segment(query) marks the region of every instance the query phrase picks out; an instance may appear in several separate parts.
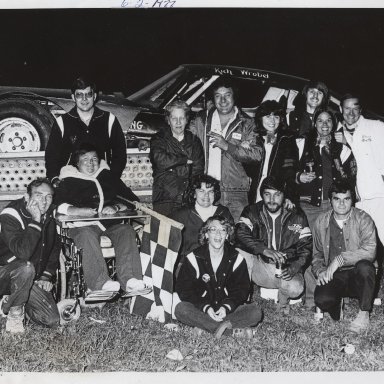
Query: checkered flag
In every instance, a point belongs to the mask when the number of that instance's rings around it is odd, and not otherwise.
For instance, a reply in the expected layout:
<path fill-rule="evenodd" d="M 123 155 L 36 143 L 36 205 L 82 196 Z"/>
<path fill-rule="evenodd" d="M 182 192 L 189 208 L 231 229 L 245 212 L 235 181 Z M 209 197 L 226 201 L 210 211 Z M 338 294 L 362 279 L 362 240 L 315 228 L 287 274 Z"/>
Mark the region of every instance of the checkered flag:
<path fill-rule="evenodd" d="M 139 207 L 143 212 L 151 216 L 150 222 L 145 225 L 142 240 L 140 252 L 144 282 L 153 286 L 153 291 L 145 296 L 137 296 L 132 299 L 130 307 L 130 312 L 163 322 L 169 322 L 172 316 L 173 300 L 173 275 L 174 267 L 178 254 L 181 243 L 181 232 L 183 225 L 146 207 Z"/>

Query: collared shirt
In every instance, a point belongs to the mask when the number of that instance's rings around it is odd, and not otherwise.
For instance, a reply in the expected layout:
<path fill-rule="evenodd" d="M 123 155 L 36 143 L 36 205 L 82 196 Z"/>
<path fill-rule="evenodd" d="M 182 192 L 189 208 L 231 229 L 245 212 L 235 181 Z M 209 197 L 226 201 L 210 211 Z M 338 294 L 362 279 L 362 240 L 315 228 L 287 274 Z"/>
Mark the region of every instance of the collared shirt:
<path fill-rule="evenodd" d="M 221 180 L 221 155 L 222 151 L 221 148 L 217 147 L 214 148 L 210 142 L 209 146 L 208 163 L 207 174 L 217 179 L 217 180 Z M 231 118 L 223 129 L 222 128 L 218 111 L 216 109 L 212 116 L 211 128 L 211 132 L 217 133 L 218 134 L 225 138 L 228 128 L 233 121 L 237 118 L 238 110 L 236 106 L 234 106 L 235 112 L 232 118 Z"/>

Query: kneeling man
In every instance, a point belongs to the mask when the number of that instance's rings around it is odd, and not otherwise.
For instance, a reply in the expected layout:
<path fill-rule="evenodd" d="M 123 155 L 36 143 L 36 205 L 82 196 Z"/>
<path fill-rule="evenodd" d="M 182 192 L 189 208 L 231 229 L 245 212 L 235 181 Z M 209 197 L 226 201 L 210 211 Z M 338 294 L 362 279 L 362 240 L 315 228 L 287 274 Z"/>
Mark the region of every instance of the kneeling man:
<path fill-rule="evenodd" d="M 289 313 L 288 299 L 293 298 L 298 298 L 304 290 L 303 270 L 310 259 L 312 248 L 312 238 L 305 213 L 297 208 L 285 209 L 284 184 L 279 180 L 271 176 L 264 179 L 259 189 L 263 200 L 255 204 L 249 205 L 243 210 L 239 222 L 236 226 L 236 242 L 239 248 L 252 255 L 243 254 L 247 259 L 253 282 L 262 288 L 278 288 L 278 295 L 279 307 L 285 314 Z"/>
<path fill-rule="evenodd" d="M 53 187 L 48 179 L 38 178 L 30 183 L 27 188 L 27 192 L 23 198 L 11 202 L 0 214 L 0 295 L 3 295 L 0 304 L 0 315 L 7 317 L 6 326 L 6 331 L 10 333 L 24 333 L 24 309 L 29 318 L 35 322 L 50 327 L 58 326 L 60 318 L 58 310 L 51 291 L 59 260 L 60 242 L 56 229 L 56 223 L 53 216 Z"/>
<path fill-rule="evenodd" d="M 363 331 L 369 327 L 369 312 L 371 311 L 374 297 L 375 281 L 376 232 L 374 222 L 366 212 L 352 206 L 353 196 L 351 187 L 345 182 L 339 182 L 332 185 L 329 190 L 329 194 L 332 210 L 321 214 L 316 221 L 313 230 L 314 247 L 313 252 L 312 271 L 317 280 L 314 296 L 315 304 L 322 310 L 329 313 L 334 320 L 340 320 L 341 304 L 341 298 L 346 297 L 358 298 L 360 309 L 357 316 L 350 325 L 351 330 L 357 332 Z"/>

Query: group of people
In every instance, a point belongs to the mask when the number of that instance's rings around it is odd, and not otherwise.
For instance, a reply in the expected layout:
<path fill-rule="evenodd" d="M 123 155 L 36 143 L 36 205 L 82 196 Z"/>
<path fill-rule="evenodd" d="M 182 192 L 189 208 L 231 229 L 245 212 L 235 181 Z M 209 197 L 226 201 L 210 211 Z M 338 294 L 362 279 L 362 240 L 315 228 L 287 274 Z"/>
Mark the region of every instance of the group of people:
<path fill-rule="evenodd" d="M 266 100 L 259 105 L 253 119 L 236 106 L 237 90 L 230 78 L 221 77 L 212 86 L 212 107 L 199 113 L 189 122 L 189 108 L 183 101 L 174 101 L 167 105 L 166 114 L 169 130 L 160 132 L 151 140 L 151 159 L 153 166 L 154 188 L 153 202 L 155 210 L 184 224 L 183 240 L 176 272 L 176 289 L 181 301 L 175 308 L 175 315 L 180 321 L 196 327 L 198 334 L 202 329 L 220 336 L 225 332 L 252 338 L 252 327 L 260 321 L 262 314 L 248 302 L 253 283 L 260 287 L 278 289 L 278 306 L 284 316 L 290 313 L 289 300 L 302 297 L 306 308 L 326 312 L 336 321 L 340 318 L 343 297 L 353 297 L 359 300 L 359 311 L 350 325 L 351 331 L 360 332 L 369 328 L 369 318 L 378 285 L 376 256 L 377 236 L 383 242 L 384 169 L 383 164 L 384 122 L 363 118 L 360 98 L 347 93 L 341 100 L 338 111 L 331 102 L 327 85 L 318 81 L 309 82 L 295 99 L 295 109 L 287 114 L 284 101 Z M 231 257 L 235 265 L 229 269 Z"/>
<path fill-rule="evenodd" d="M 197 334 L 207 331 L 220 338 L 223 334 L 249 338 L 253 337 L 253 328 L 262 320 L 262 311 L 250 300 L 253 283 L 261 287 L 278 289 L 278 306 L 284 316 L 289 314 L 289 299 L 303 297 L 307 309 L 319 308 L 336 320 L 340 319 L 342 297 L 356 297 L 359 302 L 359 312 L 350 325 L 351 330 L 359 332 L 367 329 L 377 284 L 376 229 L 380 242 L 384 241 L 384 217 L 382 207 L 384 200 L 384 122 L 363 118 L 360 99 L 353 95 L 344 95 L 338 112 L 330 106 L 328 88 L 321 82 L 309 82 L 297 98 L 295 109 L 287 115 L 283 101 L 266 100 L 258 107 L 253 119 L 236 106 L 237 90 L 231 79 L 220 77 L 212 86 L 212 107 L 199 113 L 190 121 L 190 107 L 181 100 L 173 100 L 164 108 L 167 127 L 152 137 L 150 154 L 153 172 L 153 208 L 160 213 L 184 224 L 183 238 L 175 271 L 175 290 L 180 300 L 174 311 L 178 320 L 195 328 Z M 59 316 L 51 291 L 58 263 L 60 244 L 53 215 L 55 206 L 57 213 L 92 217 L 98 213 L 112 215 L 127 208 L 128 202 L 139 200 L 120 178 L 126 162 L 125 140 L 120 124 L 113 115 L 96 107 L 97 92 L 94 84 L 80 78 L 75 81 L 71 93 L 76 106 L 54 123 L 46 151 L 47 178 L 32 181 L 24 198 L 13 202 L 0 213 L 0 313 L 7 317 L 6 330 L 15 333 L 24 331 L 24 311 L 31 320 L 47 326 L 57 326 Z M 132 226 L 113 220 L 104 223 L 95 220 L 68 230 L 76 245 L 83 250 L 84 276 L 88 290 L 120 291 L 124 297 L 147 294 L 153 288 L 143 283 L 140 259 Z M 101 252 L 99 240 L 101 235 L 107 235 L 114 245 L 116 254 L 117 280 L 110 280 Z"/>

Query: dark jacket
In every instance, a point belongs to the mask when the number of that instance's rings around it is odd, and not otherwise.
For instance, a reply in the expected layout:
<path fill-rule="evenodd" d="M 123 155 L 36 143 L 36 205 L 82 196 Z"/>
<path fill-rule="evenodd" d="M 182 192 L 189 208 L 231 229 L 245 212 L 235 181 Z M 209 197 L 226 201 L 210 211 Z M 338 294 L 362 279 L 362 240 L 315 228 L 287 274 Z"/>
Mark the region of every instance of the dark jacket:
<path fill-rule="evenodd" d="M 76 106 L 70 111 L 57 119 L 62 119 L 64 129 L 64 133 L 57 122 L 53 125 L 45 153 L 45 161 L 47 172 L 47 176 L 50 180 L 58 176 L 62 167 L 68 164 L 71 154 L 78 148 L 81 143 L 88 143 L 94 145 L 101 153 L 98 155 L 106 160 L 111 169 L 112 175 L 119 180 L 126 165 L 127 159 L 125 137 L 119 122 L 115 117 L 109 135 L 109 125 L 110 113 L 95 107 L 92 118 L 88 126 L 82 121 L 78 114 Z"/>
<path fill-rule="evenodd" d="M 65 205 L 71 205 L 77 207 L 85 207 L 96 208 L 100 213 L 104 206 L 110 206 L 122 201 L 117 197 L 116 190 L 115 181 L 105 161 L 101 160 L 99 169 L 94 175 L 88 176 L 82 173 L 76 168 L 70 165 L 63 167 L 60 173 L 61 182 L 55 192 L 54 200 L 59 212 L 65 214 Z M 135 196 L 131 191 L 132 196 L 128 195 L 122 197 L 132 201 Z M 109 225 L 116 222 L 113 220 L 108 220 L 107 223 Z M 129 191 L 131 190 L 127 187 Z"/>
<path fill-rule="evenodd" d="M 316 130 L 313 127 L 312 116 L 306 110 L 296 109 L 290 113 L 288 118 L 289 122 L 289 132 L 295 137 L 306 137 L 312 130 Z"/>
<path fill-rule="evenodd" d="M 246 262 L 236 249 L 225 242 L 223 258 L 216 272 L 216 278 L 213 271 L 209 253 L 209 246 L 206 244 L 196 249 L 186 257 L 176 281 L 175 289 L 181 300 L 192 303 L 199 309 L 206 313 L 211 306 L 216 312 L 222 305 L 230 313 L 247 300 L 250 288 L 250 280 Z"/>
<path fill-rule="evenodd" d="M 298 190 L 301 201 L 305 201 L 315 206 L 320 206 L 322 202 L 322 198 L 327 200 L 328 196 L 322 196 L 323 184 L 323 179 L 324 181 L 322 158 L 318 145 L 316 145 L 316 138 L 312 133 L 305 141 L 303 151 L 299 164 L 298 172 L 296 178 L 298 184 Z M 349 182 L 353 190 L 356 183 L 356 175 L 357 171 L 355 159 L 351 151 L 345 146 L 332 138 L 329 147 L 329 151 L 331 158 L 332 175 L 330 175 L 332 182 L 341 180 L 346 178 Z M 304 171 L 308 170 L 307 164 L 313 162 L 313 170 L 317 176 L 311 183 L 300 183 L 300 176 Z"/>
<path fill-rule="evenodd" d="M 276 237 L 278 240 L 276 244 L 277 250 L 287 254 L 287 265 L 293 270 L 297 272 L 308 266 L 311 258 L 312 248 L 312 236 L 308 224 L 307 219 L 303 211 L 298 208 L 290 210 L 284 208 L 281 217 L 281 227 L 276 226 Z M 264 250 L 272 247 L 271 227 L 269 223 L 269 216 L 262 200 L 256 204 L 247 206 L 242 213 L 240 220 L 236 227 L 235 237 L 237 246 L 249 253 L 256 255 L 261 255 L 262 259 L 268 263 L 273 262 L 263 255 Z"/>
<path fill-rule="evenodd" d="M 351 213 L 349 217 L 345 222 L 343 228 L 343 233 L 346 250 L 341 253 L 343 268 L 353 267 L 359 260 L 367 260 L 373 263 L 377 266 L 376 257 L 376 234 L 375 225 L 371 217 L 365 211 L 352 207 Z M 316 278 L 322 272 L 326 270 L 330 262 L 329 257 L 330 231 L 330 220 L 333 210 L 320 214 L 315 223 L 313 230 L 313 249 L 312 272 Z"/>
<path fill-rule="evenodd" d="M 185 225 L 182 232 L 182 244 L 180 248 L 179 253 L 182 258 L 191 252 L 196 248 L 199 247 L 199 243 L 198 239 L 200 230 L 204 223 L 202 219 L 194 207 L 182 207 L 174 212 L 170 217 L 171 218 Z M 228 208 L 223 206 L 219 204 L 216 210 L 215 215 L 220 215 L 229 220 L 233 225 L 233 218 Z"/>
<path fill-rule="evenodd" d="M 152 199 L 154 203 L 161 202 L 173 202 L 177 201 L 181 203 L 182 197 L 185 190 L 191 177 L 203 173 L 204 169 L 204 158 L 203 149 L 200 140 L 190 132 L 186 130 L 184 134 L 184 138 L 180 143 L 173 135 L 169 126 L 155 135 L 151 140 L 151 144 L 150 157 L 152 165 L 153 177 L 154 178 L 153 185 Z M 187 160 L 192 160 L 193 164 L 187 164 Z"/>
<path fill-rule="evenodd" d="M 33 220 L 30 214 L 26 209 L 26 204 L 23 198 L 12 202 L 0 213 L 0 223 L 1 227 L 0 236 L 0 265 L 5 265 L 13 260 L 17 259 L 31 262 L 34 266 L 37 280 L 43 275 L 47 278 L 51 279 L 55 276 L 59 261 L 60 247 L 60 240 L 56 228 L 56 223 L 53 216 L 53 206 L 47 211 L 43 224 Z"/>
<path fill-rule="evenodd" d="M 286 197 L 293 201 L 297 199 L 295 179 L 298 165 L 298 151 L 294 137 L 281 132 L 278 132 L 276 136 L 276 141 L 273 146 L 269 160 L 267 176 L 274 176 L 279 179 L 284 180 L 285 184 L 285 193 Z M 263 153 L 261 162 L 252 164 L 252 166 L 247 166 L 247 173 L 252 179 L 249 195 L 249 203 L 256 203 L 257 191 L 262 175 L 265 159 L 264 139 L 261 135 L 260 140 L 262 143 Z"/>
<path fill-rule="evenodd" d="M 250 180 L 244 168 L 244 164 L 253 164 L 260 161 L 262 157 L 262 149 L 259 143 L 256 142 L 255 124 L 252 118 L 251 118 L 239 109 L 236 118 L 230 125 L 226 133 L 225 138 L 228 144 L 228 151 L 222 151 L 221 160 L 221 191 L 249 191 L 250 185 Z M 199 137 L 203 145 L 205 153 L 206 159 L 208 158 L 209 148 L 209 137 L 206 135 L 211 131 L 212 116 L 217 109 L 213 108 L 208 111 L 203 111 L 197 114 L 196 118 L 190 123 L 190 131 Z"/>

